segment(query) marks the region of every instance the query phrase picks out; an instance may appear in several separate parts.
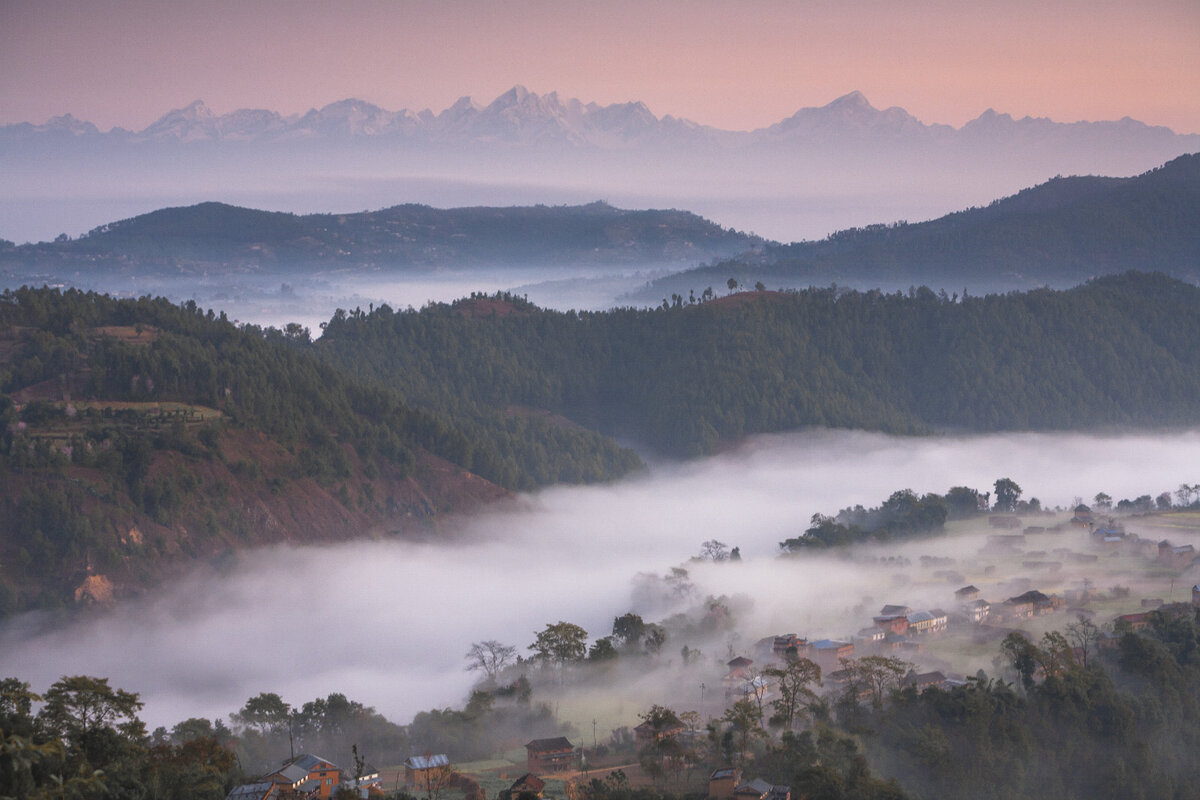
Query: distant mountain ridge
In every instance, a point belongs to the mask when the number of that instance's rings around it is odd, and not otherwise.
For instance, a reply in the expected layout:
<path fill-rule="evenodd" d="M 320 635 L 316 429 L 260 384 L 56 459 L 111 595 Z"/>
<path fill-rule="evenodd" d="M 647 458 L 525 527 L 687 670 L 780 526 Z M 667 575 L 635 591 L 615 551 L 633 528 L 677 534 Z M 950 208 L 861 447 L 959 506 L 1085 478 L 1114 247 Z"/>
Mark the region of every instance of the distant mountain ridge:
<path fill-rule="evenodd" d="M 199 101 L 169 112 L 140 131 L 101 130 L 68 114 L 41 124 L 0 125 L 0 237 L 32 242 L 87 231 L 106 221 L 206 200 L 299 213 L 334 212 L 416 202 L 443 207 L 488 205 L 579 204 L 600 197 L 622 207 L 688 208 L 725 225 L 784 241 L 817 238 L 836 230 L 881 220 L 928 219 L 1065 174 L 1135 175 L 1184 153 L 1200 151 L 1200 137 L 1128 119 L 1064 123 L 987 111 L 960 128 L 923 122 L 899 107 L 877 109 L 858 91 L 821 106 L 802 108 L 780 122 L 750 131 L 726 130 L 651 111 L 643 102 L 600 104 L 514 87 L 485 105 L 466 96 L 442 111 L 388 110 L 359 99 L 346 99 L 288 117 L 267 109 L 242 109 L 218 115 Z"/>
<path fill-rule="evenodd" d="M 821 241 L 764 246 L 756 254 L 663 277 L 632 297 L 652 304 L 671 294 L 722 286 L 731 276 L 745 287 L 761 281 L 769 288 L 837 284 L 889 288 L 921 284 L 989 290 L 1072 285 L 1096 276 L 1133 270 L 1160 271 L 1195 283 L 1200 281 L 1200 154 L 1181 156 L 1158 168 L 1132 178 L 1060 177 L 981 207 L 959 211 L 931 221 L 913 224 L 875 225 L 838 232 Z"/>
<path fill-rule="evenodd" d="M 242 208 L 214 201 L 186 207 L 168 208 L 100 226 L 79 239 L 0 249 L 0 263 L 97 268 L 155 267 L 240 268 L 280 265 L 291 268 L 348 266 L 408 269 L 460 268 L 491 265 L 672 264 L 682 266 L 740 253 L 762 243 L 755 237 L 721 227 L 690 212 L 673 210 L 622 210 L 600 202 L 579 206 L 486 207 L 439 209 L 412 203 L 371 212 L 301 215 Z"/>
<path fill-rule="evenodd" d="M 820 107 L 806 107 L 775 124 L 752 131 L 726 130 L 667 115 L 658 117 L 641 101 L 604 105 L 560 98 L 557 92 L 540 95 L 517 85 L 484 106 L 466 95 L 441 112 L 402 110 L 391 111 L 353 97 L 287 116 L 267 109 L 240 109 L 218 116 L 200 100 L 170 111 L 139 132 L 118 127 L 103 133 L 92 123 L 78 120 L 69 113 L 40 124 L 22 123 L 0 126 L 0 143 L 47 136 L 100 137 L 129 143 L 222 141 L 237 142 L 307 140 L 319 138 L 369 137 L 436 141 L 544 144 L 552 142 L 607 148 L 659 142 L 704 141 L 728 146 L 769 142 L 790 138 L 816 139 L 847 134 L 915 137 L 930 141 L 1021 135 L 1152 136 L 1163 138 L 1179 136 L 1166 127 L 1151 126 L 1128 117 L 1115 121 L 1061 123 L 1045 118 L 1015 118 L 990 108 L 958 129 L 944 124 L 926 124 L 899 107 L 876 109 L 861 92 L 853 91 Z M 1181 135 L 1200 143 L 1200 135 Z"/>

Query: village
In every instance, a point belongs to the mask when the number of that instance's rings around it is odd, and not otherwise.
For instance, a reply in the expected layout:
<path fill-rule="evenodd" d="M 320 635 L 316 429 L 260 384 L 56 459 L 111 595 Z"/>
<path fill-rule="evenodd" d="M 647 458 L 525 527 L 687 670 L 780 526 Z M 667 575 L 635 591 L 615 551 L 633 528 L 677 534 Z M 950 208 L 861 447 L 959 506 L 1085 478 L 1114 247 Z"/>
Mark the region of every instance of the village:
<path fill-rule="evenodd" d="M 836 702 L 882 703 L 890 691 L 950 690 L 967 684 L 973 676 L 953 669 L 964 652 L 997 652 L 997 645 L 1014 634 L 1031 641 L 1046 631 L 1067 629 L 1072 658 L 1086 663 L 1088 656 L 1115 645 L 1124 632 L 1141 630 L 1151 622 L 1151 614 L 1194 615 L 1200 607 L 1200 584 L 1195 546 L 1135 534 L 1137 520 L 1106 515 L 1079 503 L 1067 518 L 1027 526 L 1017 514 L 990 514 L 982 545 L 973 559 L 921 556 L 922 574 L 945 587 L 943 605 L 915 608 L 903 603 L 884 603 L 854 632 L 839 638 L 812 638 L 789 632 L 757 638 L 701 685 L 700 711 L 681 712 L 655 705 L 613 729 L 605 743 L 596 738 L 594 719 L 590 747 L 578 735 L 535 738 L 484 761 L 456 761 L 456 753 L 412 753 L 401 765 L 379 769 L 360 759 L 349 769 L 310 753 L 291 758 L 275 771 L 231 790 L 226 800 L 278 800 L 408 796 L 420 800 L 588 800 L 601 788 L 655 787 L 716 800 L 791 800 L 791 788 L 762 780 L 744 746 L 731 746 L 728 732 L 722 747 L 720 734 L 723 721 L 736 729 L 735 712 L 740 708 L 764 731 L 771 710 L 795 704 L 794 715 L 772 717 L 773 728 L 802 729 L 808 722 L 801 705 L 828 709 Z M 1127 575 L 1130 584 L 1099 587 L 1091 576 Z M 1167 580 L 1167 591 L 1156 597 L 1152 589 Z M 1176 598 L 1175 583 L 1191 596 Z M 896 566 L 912 566 L 899 557 Z M 1104 568 L 1119 561 L 1121 569 Z M 899 594 L 906 582 L 897 580 Z"/>

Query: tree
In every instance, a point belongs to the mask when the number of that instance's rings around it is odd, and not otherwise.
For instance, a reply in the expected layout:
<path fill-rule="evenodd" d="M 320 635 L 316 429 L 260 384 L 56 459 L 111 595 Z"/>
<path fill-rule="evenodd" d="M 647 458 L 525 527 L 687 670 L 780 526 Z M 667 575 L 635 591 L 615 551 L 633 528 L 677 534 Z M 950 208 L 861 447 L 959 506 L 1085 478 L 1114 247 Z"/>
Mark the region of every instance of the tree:
<path fill-rule="evenodd" d="M 727 723 L 739 741 L 739 756 L 744 759 L 750 736 L 762 736 L 766 734 L 761 727 L 762 712 L 756 702 L 747 698 L 735 702 L 733 706 L 727 709 L 721 720 Z"/>
<path fill-rule="evenodd" d="M 901 678 L 911 670 L 914 665 L 897 657 L 889 657 L 874 655 L 855 659 L 841 659 L 841 665 L 851 675 L 851 686 L 865 686 L 870 690 L 873 708 L 882 708 L 884 695 L 888 690 L 897 686 Z"/>
<path fill-rule="evenodd" d="M 720 562 L 725 561 L 728 557 L 728 546 L 724 543 L 715 539 L 711 539 L 702 543 L 702 547 L 700 555 L 700 559 L 715 562 Z"/>
<path fill-rule="evenodd" d="M 643 637 L 643 645 L 646 652 L 651 654 L 655 654 L 659 653 L 666 642 L 668 637 L 666 630 L 663 626 L 653 623 L 646 625 L 645 633 Z"/>
<path fill-rule="evenodd" d="M 650 709 L 639 716 L 649 728 L 647 741 L 639 754 L 639 760 L 655 780 L 663 773 L 666 757 L 679 755 L 679 747 L 676 735 L 682 724 L 678 716 L 672 709 L 655 704 Z"/>
<path fill-rule="evenodd" d="M 576 624 L 560 621 L 555 624 L 547 624 L 545 629 L 537 633 L 535 642 L 529 646 L 536 658 L 549 662 L 553 662 L 561 666 L 568 662 L 582 661 L 587 652 L 587 631 Z"/>
<path fill-rule="evenodd" d="M 949 518 L 954 519 L 961 519 L 973 516 L 979 512 L 979 491 L 963 486 L 955 486 L 948 490 L 944 498 L 947 507 Z"/>
<path fill-rule="evenodd" d="M 137 694 L 109 687 L 108 679 L 88 676 L 70 676 L 62 678 L 51 686 L 45 696 L 45 705 L 39 713 L 38 720 L 47 732 L 67 740 L 105 729 L 114 730 L 129 739 L 137 739 L 145 734 L 144 725 L 135 715 L 144 705 Z"/>
<path fill-rule="evenodd" d="M 735 278 L 731 277 L 727 281 L 727 286 L 730 293 L 733 293 L 738 287 L 739 283 Z"/>
<path fill-rule="evenodd" d="M 486 640 L 473 643 L 465 656 L 468 663 L 465 669 L 469 671 L 483 671 L 488 682 L 494 681 L 502 670 L 515 661 L 516 647 L 503 644 L 496 640 Z"/>
<path fill-rule="evenodd" d="M 588 652 L 588 661 L 595 662 L 609 661 L 619 658 L 619 652 L 613 644 L 612 637 L 602 637 L 593 642 Z"/>
<path fill-rule="evenodd" d="M 290 727 L 291 717 L 291 707 L 276 693 L 261 693 L 248 700 L 241 710 L 232 715 L 234 721 L 245 726 L 256 727 L 261 735 L 282 732 Z"/>
<path fill-rule="evenodd" d="M 1112 497 L 1104 492 L 1098 492 L 1094 498 L 1094 503 L 1097 508 L 1105 510 L 1108 510 L 1112 508 Z"/>
<path fill-rule="evenodd" d="M 782 667 L 772 667 L 765 670 L 764 674 L 774 679 L 779 697 L 771 702 L 775 712 L 770 721 L 786 730 L 790 730 L 802 708 L 809 706 L 817 700 L 817 696 L 811 687 L 814 684 L 820 685 L 821 672 L 820 667 L 809 659 L 790 657 Z"/>
<path fill-rule="evenodd" d="M 33 721 L 32 714 L 33 704 L 41 702 L 43 698 L 30 690 L 30 685 L 16 678 L 11 677 L 0 680 L 0 731 L 11 731 L 18 727 L 23 728 L 31 726 Z"/>
<path fill-rule="evenodd" d="M 994 483 L 995 493 L 995 499 L 994 510 L 1006 512 L 1014 512 L 1022 492 L 1021 487 L 1009 478 L 1000 478 Z"/>
<path fill-rule="evenodd" d="M 1001 644 L 1001 649 L 1020 678 L 1023 687 L 1027 692 L 1034 687 L 1034 674 L 1043 658 L 1035 645 L 1018 632 L 1012 632 L 1005 637 Z"/>
<path fill-rule="evenodd" d="M 627 651 L 638 647 L 645 633 L 646 626 L 641 616 L 629 611 L 622 616 L 614 618 L 612 630 L 612 637 L 620 648 Z"/>

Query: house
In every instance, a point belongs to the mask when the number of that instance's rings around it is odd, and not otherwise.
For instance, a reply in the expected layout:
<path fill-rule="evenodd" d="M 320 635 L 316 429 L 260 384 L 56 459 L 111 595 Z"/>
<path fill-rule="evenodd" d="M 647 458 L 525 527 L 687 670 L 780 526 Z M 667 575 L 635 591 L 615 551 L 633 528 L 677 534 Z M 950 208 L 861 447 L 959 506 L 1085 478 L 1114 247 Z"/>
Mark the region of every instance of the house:
<path fill-rule="evenodd" d="M 564 736 L 533 740 L 525 745 L 527 752 L 527 768 L 530 772 L 537 773 L 567 770 L 574 761 L 574 746 Z"/>
<path fill-rule="evenodd" d="M 1116 622 L 1128 624 L 1132 631 L 1137 631 L 1143 629 L 1148 626 L 1149 622 L 1148 613 L 1136 613 L 1121 615 L 1116 618 Z"/>
<path fill-rule="evenodd" d="M 909 632 L 915 634 L 926 634 L 944 631 L 948 623 L 948 618 L 945 612 L 939 609 L 935 609 L 931 611 L 919 611 L 910 613 L 907 618 Z"/>
<path fill-rule="evenodd" d="M 733 791 L 733 797 L 742 800 L 790 800 L 790 787 L 785 785 L 773 785 L 760 779 L 756 779 L 739 784 Z"/>
<path fill-rule="evenodd" d="M 498 800 L 516 800 L 523 795 L 527 797 L 531 795 L 541 799 L 546 783 L 531 772 L 521 776 L 506 790 L 500 791 Z"/>
<path fill-rule="evenodd" d="M 857 650 L 871 651 L 876 649 L 883 645 L 887 635 L 886 631 L 878 627 L 870 627 L 859 630 L 852 638 L 852 642 Z"/>
<path fill-rule="evenodd" d="M 889 604 L 884 606 L 881 610 L 879 616 L 883 617 L 900 616 L 906 616 L 914 610 L 909 607 L 900 605 L 893 605 Z"/>
<path fill-rule="evenodd" d="M 830 672 L 837 669 L 841 659 L 854 657 L 854 644 L 843 641 L 825 639 L 813 642 L 814 661 L 821 668 L 822 672 Z"/>
<path fill-rule="evenodd" d="M 742 678 L 748 677 L 750 666 L 754 663 L 753 660 L 742 656 L 739 656 L 726 663 L 729 671 L 729 675 Z"/>
<path fill-rule="evenodd" d="M 1024 618 L 1051 613 L 1063 605 L 1063 599 L 1056 595 L 1048 595 L 1036 590 L 1029 590 L 1017 596 L 1005 601 L 1005 605 L 1011 607 L 1016 618 Z"/>
<path fill-rule="evenodd" d="M 240 785 L 233 788 L 226 796 L 226 800 L 266 800 L 274 795 L 276 784 L 270 781 L 259 782 Z"/>
<path fill-rule="evenodd" d="M 740 656 L 727 662 L 728 671 L 722 679 L 722 683 L 727 699 L 741 693 L 746 683 L 754 677 L 750 668 L 754 662 L 748 658 Z"/>
<path fill-rule="evenodd" d="M 383 792 L 382 779 L 378 770 L 370 766 L 364 766 L 363 773 L 358 778 L 350 777 L 342 781 L 335 789 L 334 796 L 343 795 L 349 793 L 360 798 L 369 798 L 373 796 L 382 796 Z"/>
<path fill-rule="evenodd" d="M 406 788 L 427 789 L 434 778 L 443 776 L 449 771 L 450 763 L 448 756 L 444 754 L 428 754 L 417 756 L 412 756 L 404 762 L 404 783 Z"/>
<path fill-rule="evenodd" d="M 930 687 L 945 687 L 948 681 L 947 677 L 940 671 L 933 671 L 924 673 L 911 673 L 901 680 L 900 684 L 902 688 L 914 687 L 919 693 Z"/>
<path fill-rule="evenodd" d="M 990 608 L 990 604 L 986 601 L 981 599 L 977 599 L 965 605 L 963 611 L 972 622 L 976 623 L 980 623 L 989 616 Z"/>
<path fill-rule="evenodd" d="M 639 748 L 654 741 L 660 741 L 678 736 L 686 730 L 685 725 L 678 721 L 672 724 L 668 724 L 658 730 L 649 722 L 643 722 L 634 728 L 635 740 Z"/>
<path fill-rule="evenodd" d="M 795 632 L 774 637 L 772 643 L 772 652 L 775 656 L 783 658 L 806 657 L 809 649 L 809 643 L 806 638 L 799 637 Z"/>
<path fill-rule="evenodd" d="M 975 585 L 968 585 L 955 591 L 956 600 L 961 606 L 974 601 L 979 597 L 980 591 Z"/>
<path fill-rule="evenodd" d="M 1158 553 L 1157 560 L 1166 566 L 1176 569 L 1183 569 L 1192 565 L 1196 557 L 1194 545 L 1173 546 L 1166 539 L 1158 543 Z"/>
<path fill-rule="evenodd" d="M 736 787 L 740 782 L 740 770 L 732 767 L 723 767 L 715 770 L 710 774 L 708 782 L 708 797 L 718 800 L 730 800 Z"/>
<path fill-rule="evenodd" d="M 1004 619 L 1025 619 L 1032 618 L 1034 614 L 1034 602 L 1025 595 L 1021 595 L 1005 600 L 1001 606 L 1001 617 Z"/>
<path fill-rule="evenodd" d="M 876 626 L 881 629 L 887 634 L 903 635 L 907 633 L 909 625 L 908 617 L 905 615 L 881 615 L 873 617 L 873 621 Z"/>
<path fill-rule="evenodd" d="M 336 787 L 341 783 L 342 775 L 341 770 L 331 762 L 311 754 L 303 754 L 285 763 L 279 770 L 266 776 L 265 780 L 275 784 L 275 794 L 281 794 L 286 791 L 326 800 L 332 796 Z"/>

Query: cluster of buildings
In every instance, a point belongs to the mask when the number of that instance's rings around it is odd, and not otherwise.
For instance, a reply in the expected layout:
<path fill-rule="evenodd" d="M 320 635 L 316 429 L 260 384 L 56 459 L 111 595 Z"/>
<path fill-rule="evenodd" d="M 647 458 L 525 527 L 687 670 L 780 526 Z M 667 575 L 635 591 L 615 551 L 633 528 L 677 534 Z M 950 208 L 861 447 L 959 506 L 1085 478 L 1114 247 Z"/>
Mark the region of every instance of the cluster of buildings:
<path fill-rule="evenodd" d="M 974 584 L 955 590 L 953 613 L 939 608 L 915 609 L 905 605 L 884 605 L 868 625 L 847 639 L 810 640 L 792 632 L 765 638 L 755 644 L 754 655 L 767 664 L 803 657 L 817 664 L 830 684 L 839 686 L 843 660 L 869 655 L 911 656 L 923 651 L 927 638 L 954 629 L 972 629 L 981 635 L 1068 607 L 1082 607 L 1097 596 L 1089 581 L 1058 596 L 1031 588 L 1029 579 L 1011 579 L 1003 588 L 1020 593 L 998 602 L 988 602 Z M 1025 551 L 1026 534 L 1046 531 L 1036 526 L 1019 533 L 1000 532 L 990 535 L 981 553 L 1022 557 L 1026 569 L 1054 574 L 1066 563 L 1095 563 L 1106 554 L 1140 555 L 1172 570 L 1186 570 L 1199 562 L 1194 546 L 1138 538 L 1109 519 L 1095 519 L 1087 506 L 1079 505 L 1069 525 L 1086 530 L 1098 555 L 1058 547 L 1050 558 L 1042 551 Z M 372 769 L 355 779 L 327 760 L 304 754 L 259 781 L 234 788 L 226 800 L 326 800 L 345 788 L 364 798 L 382 794 L 380 775 Z M 539 775 L 568 771 L 576 765 L 576 747 L 564 736 L 532 740 L 526 744 L 526 772 L 499 794 L 498 800 L 515 800 L 523 795 L 541 797 L 546 784 Z M 418 796 L 428 795 L 433 781 L 462 790 L 466 800 L 485 800 L 478 782 L 454 772 L 445 754 L 410 757 L 404 764 L 404 786 Z M 716 800 L 791 800 L 789 787 L 772 785 L 762 780 L 743 780 L 739 769 L 725 766 L 710 773 L 707 794 Z M 750 657 L 738 656 L 729 661 L 722 682 L 726 700 L 752 696 L 761 699 L 769 692 L 768 680 Z M 663 736 L 682 738 L 697 734 L 680 723 L 663 729 L 645 722 L 633 729 L 639 748 Z M 1161 599 L 1142 600 L 1144 611 L 1116 618 L 1135 629 L 1148 625 L 1150 608 L 1186 610 L 1186 602 L 1166 606 Z M 907 674 L 900 684 L 922 689 L 958 683 L 939 671 Z M 989 521 L 993 527 L 1003 530 L 1021 527 L 1014 515 L 994 515 Z M 944 568 L 932 574 L 939 578 L 962 581 L 962 575 Z M 930 568 L 954 564 L 953 559 L 930 559 L 922 565 Z M 1200 583 L 1192 587 L 1191 606 L 1200 606 Z M 995 567 L 986 567 L 983 574 L 992 574 Z"/>
<path fill-rule="evenodd" d="M 327 760 L 313 754 L 303 754 L 286 762 L 278 769 L 258 781 L 237 786 L 227 795 L 226 800 L 327 800 L 343 790 L 351 792 L 362 798 L 382 795 L 382 784 L 378 771 L 371 767 L 363 767 L 363 774 L 356 777 Z"/>

